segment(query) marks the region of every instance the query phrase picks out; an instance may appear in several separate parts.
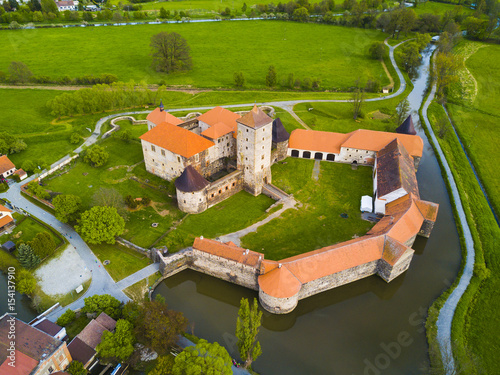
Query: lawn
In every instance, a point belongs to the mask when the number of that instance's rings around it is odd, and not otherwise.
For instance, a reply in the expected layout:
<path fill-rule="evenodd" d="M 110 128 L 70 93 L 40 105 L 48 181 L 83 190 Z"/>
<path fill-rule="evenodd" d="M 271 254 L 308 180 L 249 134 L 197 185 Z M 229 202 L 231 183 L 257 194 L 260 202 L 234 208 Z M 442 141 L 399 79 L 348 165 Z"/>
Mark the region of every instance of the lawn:
<path fill-rule="evenodd" d="M 413 8 L 418 15 L 429 13 L 438 15 L 442 15 L 447 11 L 451 12 L 456 11 L 465 15 L 471 15 L 474 11 L 467 7 L 456 4 L 451 4 L 439 2 L 427 1 L 419 4 L 417 8 Z"/>
<path fill-rule="evenodd" d="M 271 21 L 248 21 L 244 22 L 225 22 L 191 23 L 83 28 L 47 29 L 4 31 L 5 35 L 0 42 L 0 71 L 7 71 L 9 63 L 14 60 L 25 62 L 35 75 L 62 76 L 82 76 L 90 72 L 94 74 L 109 73 L 116 74 L 121 81 L 135 80 L 157 83 L 164 79 L 168 85 L 191 85 L 197 87 L 234 87 L 233 73 L 241 70 L 245 75 L 247 88 L 265 87 L 265 76 L 270 65 L 275 65 L 279 77 L 285 78 L 290 72 L 300 79 L 317 77 L 322 80 L 322 88 L 350 88 L 359 76 L 364 80 L 377 78 L 384 85 L 389 83 L 381 64 L 368 56 L 368 46 L 373 41 L 382 41 L 386 35 L 379 31 L 326 25 Z M 161 31 L 175 31 L 182 35 L 190 45 L 193 67 L 191 71 L 166 75 L 156 72 L 151 66 L 150 37 Z M 69 45 L 80 53 L 72 54 L 67 53 Z M 81 56 L 85 56 L 85 64 L 81 64 Z"/>
<path fill-rule="evenodd" d="M 41 232 L 45 232 L 49 233 L 55 242 L 57 246 L 61 245 L 64 241 L 58 236 L 57 236 L 50 230 L 31 217 L 27 217 L 19 215 L 15 215 L 17 216 L 16 221 L 17 219 L 16 225 L 11 234 L 5 234 L 0 237 L 0 243 L 3 243 L 9 240 L 11 240 L 17 244 L 24 242 L 28 242 L 32 240 L 37 234 Z"/>
<path fill-rule="evenodd" d="M 470 156 L 497 214 L 500 214 L 500 177 L 497 166 L 491 161 L 500 157 L 498 146 L 500 139 L 500 132 L 497 125 L 500 120 L 500 71 L 497 64 L 500 59 L 500 45 L 487 45 L 475 52 L 466 62 L 466 66 L 477 81 L 478 89 L 477 95 L 471 106 L 465 101 L 455 101 L 447 105 L 460 137 Z"/>
<path fill-rule="evenodd" d="M 137 302 L 143 301 L 146 297 L 148 291 L 161 276 L 160 272 L 156 272 L 156 273 L 138 282 L 123 290 L 123 291 L 128 297 Z"/>
<path fill-rule="evenodd" d="M 167 234 L 158 244 L 158 246 L 164 245 L 168 247 L 170 251 L 176 251 L 191 245 L 196 236 L 203 236 L 209 238 L 213 238 L 240 230 L 262 219 L 267 215 L 265 211 L 274 203 L 274 200 L 262 194 L 256 197 L 244 191 L 242 191 L 214 206 L 202 213 L 194 215 L 188 215 L 183 221 L 175 230 Z"/>
<path fill-rule="evenodd" d="M 273 184 L 292 194 L 303 205 L 297 210 L 290 209 L 286 211 L 278 218 L 259 228 L 256 233 L 251 233 L 242 238 L 242 246 L 257 251 L 263 252 L 267 259 L 278 260 L 364 235 L 373 225 L 361 219 L 359 207 L 361 196 L 372 194 L 372 167 L 360 167 L 356 170 L 352 170 L 350 165 L 326 162 L 322 162 L 319 181 L 311 179 L 314 161 L 289 158 L 283 163 L 276 164 L 272 167 L 273 179 Z M 344 219 L 339 216 L 346 212 L 349 217 Z"/>
<path fill-rule="evenodd" d="M 89 244 L 89 245 L 93 252 L 99 259 L 101 263 L 107 260 L 111 261 L 109 265 L 104 266 L 110 275 L 116 282 L 138 271 L 151 263 L 149 259 L 144 255 L 136 251 L 115 243 L 114 245 L 106 244 L 101 244 L 97 245 Z"/>
<path fill-rule="evenodd" d="M 474 276 L 466 292 L 459 303 L 453 320 L 452 333 L 452 342 L 456 343 L 454 355 L 462 365 L 472 365 L 473 368 L 468 369 L 463 373 L 472 374 L 489 374 L 496 373 L 500 363 L 496 354 L 500 348 L 500 342 L 498 334 L 500 330 L 500 317 L 490 312 L 500 310 L 500 300 L 498 292 L 500 285 L 500 254 L 497 247 L 500 242 L 500 230 L 483 195 L 455 134 L 450 130 L 442 139 L 438 139 L 454 176 L 474 242 L 475 254 L 475 265 Z M 439 118 L 445 118 L 445 114 L 441 106 L 433 102 L 429 109 L 429 119 L 434 126 Z M 489 271 L 485 273 L 477 272 L 477 268 L 486 266 Z"/>

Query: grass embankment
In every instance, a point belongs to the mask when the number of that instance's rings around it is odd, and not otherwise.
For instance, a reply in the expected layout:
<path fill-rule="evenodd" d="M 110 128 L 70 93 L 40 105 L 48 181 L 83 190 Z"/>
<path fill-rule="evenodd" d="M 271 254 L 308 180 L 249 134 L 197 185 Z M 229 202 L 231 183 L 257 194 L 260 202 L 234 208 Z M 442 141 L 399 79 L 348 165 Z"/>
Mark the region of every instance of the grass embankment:
<path fill-rule="evenodd" d="M 272 168 L 273 178 L 273 184 L 292 194 L 303 205 L 297 210 L 287 210 L 278 218 L 259 228 L 257 232 L 246 235 L 242 240 L 243 247 L 263 252 L 267 259 L 278 260 L 322 247 L 351 239 L 355 236 L 363 236 L 373 225 L 361 219 L 359 209 L 360 196 L 372 193 L 372 168 L 365 168 L 361 167 L 356 170 L 352 170 L 350 165 L 322 162 L 318 181 L 313 180 L 312 175 L 314 161 L 288 158 L 284 163 L 275 164 Z M 347 213 L 349 217 L 345 219 L 339 216 L 343 213 Z"/>
<path fill-rule="evenodd" d="M 438 140 L 449 164 L 459 191 L 461 200 L 473 238 L 476 257 L 474 275 L 466 292 L 463 296 L 456 310 L 452 327 L 452 341 L 455 345 L 454 350 L 455 357 L 463 370 L 468 374 L 481 373 L 495 373 L 499 364 L 498 357 L 494 354 L 500 347 L 498 336 L 500 329 L 500 317 L 490 312 L 500 310 L 500 299 L 497 292 L 500 287 L 500 255 L 497 248 L 500 240 L 500 229 L 496 223 L 484 196 L 454 133 L 450 131 L 443 138 Z M 440 118 L 445 119 L 444 109 L 434 102 L 429 109 L 429 119 L 434 127 Z M 442 296 L 430 310 L 430 318 L 435 321 L 437 311 L 445 300 Z M 432 336 L 431 331 L 431 345 L 433 345 Z"/>
<path fill-rule="evenodd" d="M 0 42 L 0 71 L 7 71 L 11 61 L 23 61 L 35 74 L 56 77 L 67 75 L 74 77 L 86 75 L 90 71 L 94 74 L 113 73 L 122 81 L 134 80 L 155 83 L 165 80 L 170 85 L 193 85 L 197 87 L 228 88 L 234 87 L 233 73 L 240 71 L 245 74 L 247 88 L 264 88 L 269 65 L 275 65 L 280 80 L 292 73 L 299 79 L 318 77 L 322 82 L 321 87 L 326 89 L 352 87 L 357 78 L 378 80 L 385 86 L 389 81 L 379 61 L 369 58 L 368 49 L 371 42 L 384 40 L 385 34 L 379 31 L 317 24 L 308 24 L 276 21 L 270 22 L 248 21 L 244 22 L 218 22 L 183 24 L 123 26 L 111 27 L 24 30 L 4 31 L 6 35 Z M 158 73 L 151 66 L 150 37 L 160 31 L 179 32 L 190 44 L 193 67 L 192 71 L 167 74 Z M 69 45 L 79 54 L 67 54 Z M 81 64 L 81 56 L 86 56 L 86 64 Z M 295 56 L 290 56 L 290 51 L 298 51 Z"/>
<path fill-rule="evenodd" d="M 500 215 L 500 175 L 495 161 L 500 157 L 498 145 L 500 138 L 500 133 L 498 129 L 498 124 L 500 120 L 500 70 L 497 63 L 500 59 L 500 45 L 490 45 L 483 43 L 483 47 L 478 49 L 464 62 L 473 77 L 461 80 L 464 86 L 460 96 L 452 97 L 447 107 L 460 137 L 470 157 L 497 214 Z M 473 48 L 473 42 L 464 41 L 465 46 L 461 51 L 466 54 L 468 48 Z M 474 78 L 477 83 L 477 94 L 476 96 L 473 82 Z M 469 79 L 473 84 L 466 85 Z"/>
<path fill-rule="evenodd" d="M 156 273 L 138 282 L 123 290 L 123 291 L 128 297 L 137 302 L 140 302 L 147 298 L 149 290 L 161 276 L 160 272 L 156 272 Z"/>

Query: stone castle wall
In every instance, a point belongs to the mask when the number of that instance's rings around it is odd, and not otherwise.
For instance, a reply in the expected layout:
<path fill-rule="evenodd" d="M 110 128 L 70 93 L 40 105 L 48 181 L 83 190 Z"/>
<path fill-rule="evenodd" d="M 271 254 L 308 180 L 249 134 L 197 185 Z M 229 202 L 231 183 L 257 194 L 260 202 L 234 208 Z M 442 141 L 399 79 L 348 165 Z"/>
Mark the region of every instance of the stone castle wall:
<path fill-rule="evenodd" d="M 260 304 L 264 307 L 264 309 L 272 313 L 279 314 L 285 314 L 290 312 L 294 310 L 298 303 L 298 295 L 286 298 L 277 298 L 269 295 L 259 289 L 259 300 Z"/>
<path fill-rule="evenodd" d="M 177 189 L 177 201 L 179 209 L 184 212 L 193 214 L 200 213 L 204 211 L 208 208 L 207 199 L 207 188 L 196 192 L 183 192 Z"/>
<path fill-rule="evenodd" d="M 235 194 L 243 189 L 243 171 L 237 170 L 226 176 L 216 181 L 209 186 L 206 190 L 206 194 L 208 207 L 210 207 L 226 199 Z"/>

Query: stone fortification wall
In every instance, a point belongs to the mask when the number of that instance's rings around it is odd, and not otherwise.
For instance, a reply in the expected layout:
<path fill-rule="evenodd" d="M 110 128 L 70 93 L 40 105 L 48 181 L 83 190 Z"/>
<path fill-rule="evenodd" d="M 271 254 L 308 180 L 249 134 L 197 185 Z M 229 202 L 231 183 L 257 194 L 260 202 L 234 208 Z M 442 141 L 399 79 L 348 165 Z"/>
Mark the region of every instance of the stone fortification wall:
<path fill-rule="evenodd" d="M 254 290 L 258 290 L 258 285 L 257 278 L 260 273 L 260 266 L 254 267 L 201 251 L 193 249 L 193 262 L 189 266 L 189 268 L 221 279 Z"/>
<path fill-rule="evenodd" d="M 188 248 L 167 256 L 163 256 L 160 252 L 156 252 L 160 262 L 160 271 L 162 275 L 162 280 L 188 268 L 229 282 L 254 290 L 258 290 L 258 285 L 257 278 L 260 273 L 260 264 L 254 267 L 194 249 Z"/>
<path fill-rule="evenodd" d="M 425 219 L 420 229 L 419 234 L 419 235 L 424 237 L 429 238 L 434 226 L 435 222 Z"/>
<path fill-rule="evenodd" d="M 377 273 L 377 267 L 379 260 L 375 260 L 358 266 L 335 273 L 326 276 L 307 283 L 303 284 L 298 296 L 298 300 L 303 299 L 330 289 L 332 289 L 351 282 L 373 275 Z"/>
<path fill-rule="evenodd" d="M 204 211 L 208 208 L 207 203 L 207 188 L 194 192 L 183 192 L 176 188 L 177 200 L 178 206 L 180 210 L 184 212 L 193 214 L 200 213 Z"/>
<path fill-rule="evenodd" d="M 211 184 L 207 189 L 207 198 L 208 208 L 226 199 L 235 194 L 243 189 L 243 171 L 237 170 Z"/>
<path fill-rule="evenodd" d="M 276 143 L 272 142 L 272 149 L 271 162 L 273 163 L 278 162 L 283 160 L 287 157 L 288 149 L 288 140 L 285 140 L 287 141 Z"/>
<path fill-rule="evenodd" d="M 378 270 L 377 272 L 379 276 L 387 282 L 389 282 L 407 270 L 413 257 L 414 251 L 405 253 L 402 258 L 398 260 L 398 262 L 393 266 L 389 265 L 384 259 L 379 260 L 378 266 Z"/>
<path fill-rule="evenodd" d="M 259 290 L 259 300 L 264 309 L 272 313 L 279 314 L 285 314 L 290 312 L 294 310 L 298 303 L 298 295 L 286 298 L 279 298 L 273 297 L 267 294 L 261 290 Z"/>

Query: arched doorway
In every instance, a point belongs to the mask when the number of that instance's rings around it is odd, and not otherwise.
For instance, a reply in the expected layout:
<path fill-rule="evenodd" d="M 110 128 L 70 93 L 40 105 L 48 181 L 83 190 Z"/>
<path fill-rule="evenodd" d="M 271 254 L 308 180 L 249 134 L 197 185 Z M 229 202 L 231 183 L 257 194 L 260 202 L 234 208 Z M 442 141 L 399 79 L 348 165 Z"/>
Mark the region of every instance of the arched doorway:
<path fill-rule="evenodd" d="M 303 158 L 305 158 L 310 159 L 311 157 L 311 152 L 307 151 L 304 151 L 303 154 Z"/>
<path fill-rule="evenodd" d="M 329 154 L 328 153 L 327 158 L 326 160 L 331 161 L 335 161 L 335 155 L 333 154 Z"/>
<path fill-rule="evenodd" d="M 317 160 L 323 160 L 323 153 L 319 152 L 316 152 L 314 156 L 314 159 Z"/>
<path fill-rule="evenodd" d="M 299 151 L 297 150 L 292 150 L 291 152 L 291 156 L 294 157 L 299 157 Z"/>

